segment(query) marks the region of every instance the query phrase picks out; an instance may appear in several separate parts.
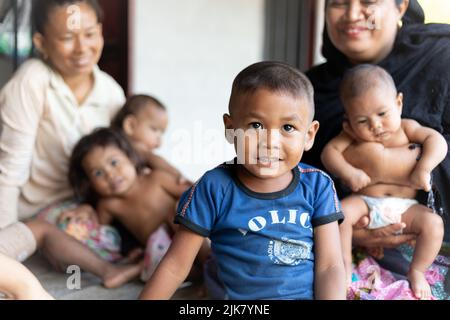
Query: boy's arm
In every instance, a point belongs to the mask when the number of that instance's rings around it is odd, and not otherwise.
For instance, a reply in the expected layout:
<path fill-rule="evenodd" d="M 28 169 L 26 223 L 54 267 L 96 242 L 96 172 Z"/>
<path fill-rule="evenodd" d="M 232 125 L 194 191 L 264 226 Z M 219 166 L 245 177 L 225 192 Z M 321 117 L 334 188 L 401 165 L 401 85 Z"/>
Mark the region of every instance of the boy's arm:
<path fill-rule="evenodd" d="M 431 171 L 445 159 L 448 151 L 448 146 L 444 137 L 433 129 L 421 125 L 416 121 L 408 119 L 406 120 L 402 120 L 402 125 L 406 135 L 411 142 L 414 142 L 422 145 L 422 154 L 411 175 L 411 181 L 414 187 L 428 191 L 431 189 L 430 181 L 431 175 Z"/>
<path fill-rule="evenodd" d="M 340 243 L 339 228 L 337 221 L 314 228 L 315 263 L 315 300 L 346 300 L 346 289 L 345 272 Z"/>
<path fill-rule="evenodd" d="M 193 232 L 183 226 L 180 226 L 167 253 L 159 264 L 154 273 L 145 286 L 139 297 L 142 300 L 158 300 L 169 299 L 179 287 L 188 275 L 196 256 L 204 241 L 204 237 Z"/>
<path fill-rule="evenodd" d="M 351 165 L 344 157 L 343 153 L 351 144 L 353 140 L 347 133 L 343 131 L 326 145 L 321 155 L 321 159 L 323 164 L 328 171 L 335 176 L 339 177 L 343 183 L 352 189 L 352 191 L 356 192 L 370 184 L 371 180 L 369 176 L 363 171 Z"/>

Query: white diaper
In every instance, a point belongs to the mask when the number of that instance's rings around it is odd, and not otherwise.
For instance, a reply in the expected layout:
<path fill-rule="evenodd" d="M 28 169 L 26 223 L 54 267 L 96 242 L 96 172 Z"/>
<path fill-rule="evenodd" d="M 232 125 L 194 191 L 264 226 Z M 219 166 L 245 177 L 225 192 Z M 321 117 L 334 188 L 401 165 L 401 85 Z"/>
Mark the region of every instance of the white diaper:
<path fill-rule="evenodd" d="M 401 215 L 405 212 L 412 206 L 419 203 L 413 199 L 398 198 L 392 197 L 380 198 L 364 196 L 360 196 L 366 203 L 369 209 L 370 222 L 367 228 L 370 229 L 375 229 L 379 228 L 396 223 L 401 223 Z"/>

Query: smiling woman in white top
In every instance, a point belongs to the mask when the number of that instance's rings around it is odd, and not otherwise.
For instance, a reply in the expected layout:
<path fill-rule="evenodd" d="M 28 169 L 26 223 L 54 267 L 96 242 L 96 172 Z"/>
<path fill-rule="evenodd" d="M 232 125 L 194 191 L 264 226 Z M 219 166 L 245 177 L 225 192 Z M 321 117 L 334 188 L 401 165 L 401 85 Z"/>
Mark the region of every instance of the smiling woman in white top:
<path fill-rule="evenodd" d="M 42 59 L 31 59 L 23 65 L 0 92 L 0 253 L 21 261 L 33 254 L 37 247 L 42 249 L 52 263 L 59 267 L 74 264 L 101 277 L 105 286 L 112 287 L 120 285 L 139 273 L 137 266 L 116 267 L 102 260 L 94 253 L 50 224 L 32 219 L 40 210 L 55 202 L 66 200 L 72 196 L 67 176 L 69 158 L 73 147 L 80 138 L 100 126 L 108 126 L 111 119 L 125 101 L 124 91 L 112 78 L 97 67 L 104 43 L 102 32 L 102 12 L 96 0 L 35 0 L 33 18 L 36 32 L 32 37 Z"/>

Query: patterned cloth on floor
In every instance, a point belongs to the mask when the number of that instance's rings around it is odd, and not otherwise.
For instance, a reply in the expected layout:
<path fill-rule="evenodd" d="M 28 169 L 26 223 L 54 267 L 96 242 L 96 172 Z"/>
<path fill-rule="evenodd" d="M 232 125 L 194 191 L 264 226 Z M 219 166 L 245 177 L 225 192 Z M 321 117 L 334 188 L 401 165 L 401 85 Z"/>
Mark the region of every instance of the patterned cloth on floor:
<path fill-rule="evenodd" d="M 396 280 L 392 273 L 380 267 L 374 259 L 369 256 L 359 256 L 356 257 L 357 263 L 353 271 L 353 282 L 347 293 L 347 300 L 417 300 L 410 288 L 408 280 Z M 448 270 L 450 266 L 450 255 L 445 254 L 450 252 L 448 244 L 446 244 L 441 251 L 441 255 L 438 256 L 435 261 L 425 273 L 426 279 L 430 283 L 433 295 L 432 300 L 450 300 L 450 292 L 445 292 L 445 282 Z M 411 261 L 414 250 L 412 246 L 404 245 L 399 248 L 403 256 L 409 261 Z"/>
<path fill-rule="evenodd" d="M 88 247 L 99 255 L 103 259 L 110 262 L 115 262 L 121 259 L 122 257 L 120 253 L 121 245 L 121 237 L 116 229 L 107 225 L 100 225 L 92 221 L 80 221 L 58 222 L 58 217 L 64 212 L 75 208 L 80 205 L 74 201 L 67 201 L 49 206 L 38 214 L 38 218 L 48 221 L 50 223 L 57 225 L 61 230 L 70 235 Z"/>

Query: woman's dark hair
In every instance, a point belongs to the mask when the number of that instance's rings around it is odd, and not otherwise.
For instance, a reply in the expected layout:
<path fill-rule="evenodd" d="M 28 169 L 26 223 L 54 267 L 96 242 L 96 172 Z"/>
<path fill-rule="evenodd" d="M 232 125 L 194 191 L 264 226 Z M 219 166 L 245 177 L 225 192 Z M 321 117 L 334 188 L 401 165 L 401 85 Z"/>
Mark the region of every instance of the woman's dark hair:
<path fill-rule="evenodd" d="M 79 3 L 84 3 L 88 5 L 93 9 L 96 14 L 99 23 L 103 23 L 103 11 L 97 0 L 33 0 L 32 19 L 33 31 L 38 33 L 44 34 L 45 27 L 49 21 L 49 17 L 50 13 L 55 7 L 59 7 Z"/>
<path fill-rule="evenodd" d="M 92 133 L 80 139 L 74 148 L 70 159 L 68 176 L 70 184 L 74 191 L 75 195 L 78 200 L 87 202 L 93 205 L 98 200 L 98 196 L 95 191 L 91 187 L 88 175 L 86 173 L 83 168 L 82 163 L 87 154 L 92 151 L 95 147 L 106 147 L 111 146 L 116 147 L 126 154 L 131 161 L 135 166 L 138 173 L 141 173 L 145 166 L 144 162 L 140 158 L 133 148 L 131 144 L 125 136 L 119 132 L 110 128 L 99 128 Z"/>
<path fill-rule="evenodd" d="M 156 98 L 148 95 L 144 95 L 136 95 L 132 96 L 128 99 L 126 103 L 113 119 L 111 123 L 111 127 L 116 130 L 123 131 L 123 123 L 126 118 L 130 115 L 136 115 L 145 107 L 150 104 L 155 106 L 165 111 L 166 107 Z"/>

